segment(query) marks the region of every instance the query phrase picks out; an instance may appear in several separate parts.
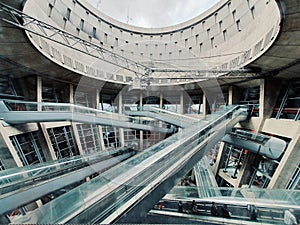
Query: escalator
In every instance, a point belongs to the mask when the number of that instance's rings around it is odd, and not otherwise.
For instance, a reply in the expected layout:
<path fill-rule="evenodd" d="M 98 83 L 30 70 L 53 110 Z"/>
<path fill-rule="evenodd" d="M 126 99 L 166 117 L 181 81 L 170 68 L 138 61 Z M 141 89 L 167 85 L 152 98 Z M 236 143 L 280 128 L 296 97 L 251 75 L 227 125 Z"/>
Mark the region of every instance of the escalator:
<path fill-rule="evenodd" d="M 105 224 L 117 222 L 123 223 L 134 222 L 142 223 L 144 218 L 155 203 L 159 201 L 203 156 L 207 147 L 214 144 L 239 121 L 246 119 L 247 114 L 246 110 L 242 109 L 238 106 L 232 106 L 210 116 L 208 120 L 200 122 L 177 133 L 124 162 L 114 167 L 97 177 L 65 194 L 14 222 L 19 223 L 105 223 Z"/>
<path fill-rule="evenodd" d="M 70 121 L 101 125 L 138 129 L 140 130 L 155 131 L 165 133 L 171 132 L 169 128 L 145 119 L 141 120 L 136 120 L 135 118 L 126 116 L 122 114 L 113 113 L 67 103 L 49 103 L 43 102 L 39 103 L 14 100 L 0 100 L 0 115 L 6 125 L 10 124 L 11 125 L 38 122 L 49 122 Z"/>
<path fill-rule="evenodd" d="M 126 147 L 126 148 L 109 151 L 102 151 L 94 154 L 83 156 L 78 156 L 44 163 L 35 165 L 28 166 L 9 169 L 0 172 L 0 205 L 4 205 L 7 207 L 0 207 L 0 214 L 3 215 L 41 198 L 41 197 L 59 190 L 69 185 L 77 183 L 94 174 L 103 172 L 104 171 L 134 155 L 135 151 Z"/>
<path fill-rule="evenodd" d="M 177 113 L 151 106 L 144 106 L 142 111 L 125 111 L 126 114 L 130 116 L 134 116 L 147 117 L 154 118 L 158 120 L 163 121 L 176 126 L 179 127 L 185 128 L 190 126 L 199 121 L 199 120 L 193 117 L 187 116 Z"/>
<path fill-rule="evenodd" d="M 219 194 L 220 193 L 215 193 L 215 191 L 219 191 L 215 188 L 219 186 L 218 185 L 216 181 L 215 177 L 212 172 L 207 156 L 205 156 L 194 166 L 193 170 L 195 175 L 196 185 L 198 189 L 198 195 L 202 197 L 203 198 L 211 196 L 215 196 Z"/>
<path fill-rule="evenodd" d="M 216 194 L 206 197 L 200 196 L 199 193 L 198 187 L 175 186 L 161 201 L 162 209 L 156 207 L 149 211 L 147 220 L 152 223 L 157 223 L 159 218 L 160 223 L 177 223 L 219 224 L 284 224 L 283 220 L 285 210 L 293 209 L 296 218 L 300 216 L 300 193 L 296 190 L 291 190 L 279 189 L 281 190 L 254 188 L 239 188 L 211 187 L 211 192 Z M 223 218 L 221 210 L 224 205 L 226 205 L 231 214 L 231 218 Z M 217 216 L 212 216 L 210 210 L 213 202 L 216 204 L 219 215 Z M 250 210 L 254 205 L 256 215 L 255 217 L 251 216 Z M 179 211 L 178 205 L 179 200 L 183 206 L 183 209 Z M 195 206 L 191 208 L 193 201 Z"/>

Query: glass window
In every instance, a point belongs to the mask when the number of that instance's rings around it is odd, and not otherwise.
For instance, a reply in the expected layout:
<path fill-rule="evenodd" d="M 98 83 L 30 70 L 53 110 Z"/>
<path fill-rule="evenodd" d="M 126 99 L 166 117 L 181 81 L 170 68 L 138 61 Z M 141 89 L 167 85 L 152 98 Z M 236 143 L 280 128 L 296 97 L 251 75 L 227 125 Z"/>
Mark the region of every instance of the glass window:
<path fill-rule="evenodd" d="M 300 190 L 300 162 L 298 162 L 298 164 L 289 182 L 287 186 L 287 189 L 298 190 Z"/>
<path fill-rule="evenodd" d="M 54 150 L 57 157 L 57 159 L 65 158 L 75 156 L 73 155 L 78 155 L 75 144 L 73 135 L 71 131 L 70 127 L 58 127 L 56 128 L 51 128 L 47 130 L 52 144 Z"/>
<path fill-rule="evenodd" d="M 11 140 L 16 150 L 18 155 L 24 166 L 26 165 L 30 165 L 40 163 L 46 161 L 41 147 L 40 140 L 39 140 L 37 132 L 32 132 L 34 133 L 27 133 L 14 136 L 11 137 Z"/>

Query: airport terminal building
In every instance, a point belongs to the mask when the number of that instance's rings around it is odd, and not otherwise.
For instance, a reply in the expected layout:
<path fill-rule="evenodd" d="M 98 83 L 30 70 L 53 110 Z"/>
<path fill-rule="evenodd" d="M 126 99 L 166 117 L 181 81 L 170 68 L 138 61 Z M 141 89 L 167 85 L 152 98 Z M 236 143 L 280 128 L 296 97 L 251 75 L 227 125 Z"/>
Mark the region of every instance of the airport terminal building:
<path fill-rule="evenodd" d="M 291 210 L 300 221 L 300 6 L 300 0 L 222 0 L 201 15 L 180 24 L 161 28 L 143 28 L 120 22 L 98 11 L 85 0 L 0 0 L 0 7 L 0 185 L 0 222 L 9 224 L 118 223 L 271 224 L 285 224 L 284 215 L 286 210 Z M 221 209 L 225 204 L 232 213 L 231 218 L 223 218 Z M 210 208 L 214 201 L 221 215 L 211 216 Z M 250 209 L 253 205 L 257 209 L 255 218 L 251 217 Z"/>

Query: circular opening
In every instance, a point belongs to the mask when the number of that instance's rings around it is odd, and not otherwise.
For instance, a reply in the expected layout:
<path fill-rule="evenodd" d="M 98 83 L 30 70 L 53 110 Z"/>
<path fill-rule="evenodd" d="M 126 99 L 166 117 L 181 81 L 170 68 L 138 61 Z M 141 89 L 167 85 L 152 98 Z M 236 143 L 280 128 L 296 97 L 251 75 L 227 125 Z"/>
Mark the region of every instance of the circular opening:
<path fill-rule="evenodd" d="M 199 1 L 191 0 L 123 0 L 88 0 L 88 2 L 101 12 L 121 22 L 131 25 L 147 28 L 158 28 L 170 26 L 182 23 L 191 19 L 199 15 L 207 10 L 221 0 L 203 0 Z"/>

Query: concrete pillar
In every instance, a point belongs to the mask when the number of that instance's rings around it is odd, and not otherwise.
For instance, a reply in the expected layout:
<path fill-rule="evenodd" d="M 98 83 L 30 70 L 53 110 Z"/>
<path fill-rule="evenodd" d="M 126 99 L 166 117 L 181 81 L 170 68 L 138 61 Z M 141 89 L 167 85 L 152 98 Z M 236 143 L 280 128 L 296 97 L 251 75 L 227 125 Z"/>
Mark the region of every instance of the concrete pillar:
<path fill-rule="evenodd" d="M 164 94 L 160 93 L 160 106 L 159 106 L 162 110 L 163 106 L 163 95 Z"/>
<path fill-rule="evenodd" d="M 98 110 L 99 109 L 100 99 L 100 93 L 98 89 L 96 89 L 96 95 L 95 102 L 96 100 L 95 104 L 95 108 Z"/>
<path fill-rule="evenodd" d="M 162 109 L 163 107 L 163 95 L 160 91 L 160 101 L 159 108 Z M 162 121 L 159 121 L 159 126 L 162 127 L 163 125 Z"/>
<path fill-rule="evenodd" d="M 184 98 L 183 91 L 181 91 L 180 94 L 180 107 L 179 112 L 180 114 L 184 114 Z"/>
<path fill-rule="evenodd" d="M 48 156 L 47 159 L 47 161 L 50 160 L 56 160 L 57 158 L 53 147 L 52 144 L 51 140 L 47 131 L 47 129 L 44 123 L 40 123 L 41 130 L 45 139 L 47 147 L 47 149 L 50 151 L 46 153 L 48 154 L 44 154 Z M 49 156 L 50 159 L 48 159 Z"/>
<path fill-rule="evenodd" d="M 122 114 L 123 104 L 123 95 L 121 91 L 118 96 L 119 97 L 118 102 L 118 110 L 119 114 Z M 119 135 L 121 147 L 124 147 L 125 145 L 124 130 L 124 128 L 119 128 Z"/>
<path fill-rule="evenodd" d="M 78 151 L 80 155 L 84 155 L 84 153 L 81 143 L 77 127 L 77 123 L 75 123 L 71 121 L 71 125 L 75 140 L 75 141 Z M 71 83 L 69 86 L 69 102 L 72 104 L 74 104 L 74 87 Z M 74 107 L 71 107 L 71 111 L 72 109 Z"/>
<path fill-rule="evenodd" d="M 44 140 L 44 134 L 42 132 L 38 132 L 38 134 L 37 132 L 38 138 L 40 141 L 41 150 L 44 155 L 46 161 L 50 161 L 53 160 L 52 155 L 51 155 L 48 147 L 48 143 L 42 140 Z"/>
<path fill-rule="evenodd" d="M 74 86 L 71 84 L 70 83 L 69 90 L 70 90 L 69 93 L 69 102 L 72 104 L 74 104 Z"/>
<path fill-rule="evenodd" d="M 37 76 L 37 88 L 36 86 L 37 90 L 37 102 L 40 103 L 42 102 L 42 78 L 39 76 Z M 38 106 L 38 111 L 42 111 L 42 108 L 40 104 Z"/>
<path fill-rule="evenodd" d="M 84 155 L 84 150 L 83 150 L 79 135 L 79 133 L 77 127 L 77 123 L 72 122 L 71 124 L 75 140 L 78 150 L 78 151 L 80 155 Z"/>
<path fill-rule="evenodd" d="M 203 115 L 206 116 L 208 111 L 207 108 L 207 101 L 205 93 L 203 93 L 203 101 L 202 106 L 203 104 L 202 111 Z"/>
<path fill-rule="evenodd" d="M 106 150 L 106 147 L 105 146 L 103 136 L 104 138 L 103 133 L 102 126 L 98 126 L 99 133 L 100 137 L 101 148 L 102 150 Z"/>
<path fill-rule="evenodd" d="M 260 90 L 259 105 L 259 118 L 262 119 L 263 117 L 264 112 L 265 96 L 265 81 L 266 80 L 262 79 L 260 81 Z"/>
<path fill-rule="evenodd" d="M 139 143 L 140 149 L 141 151 L 144 147 L 143 138 L 143 131 L 141 130 L 136 132 L 140 132 L 140 138 Z M 140 104 L 139 102 L 140 105 L 139 106 L 141 111 L 142 109 L 143 104 L 142 106 L 143 102 L 142 104 L 143 99 L 143 95 L 141 91 L 140 96 Z"/>
<path fill-rule="evenodd" d="M 219 147 L 218 153 L 215 164 L 214 165 L 212 169 L 213 174 L 215 175 L 213 176 L 216 176 L 220 168 L 220 164 L 223 152 L 225 145 L 224 141 L 223 143 L 222 141 Z"/>
<path fill-rule="evenodd" d="M 285 152 L 267 188 L 270 189 L 285 189 L 287 186 L 291 177 L 292 177 L 294 172 L 298 165 L 300 157 L 300 123 L 298 120 L 298 128 L 294 135 Z"/>
<path fill-rule="evenodd" d="M 242 93 L 241 89 L 235 86 L 231 86 L 229 87 L 228 100 L 228 105 L 234 105 L 239 103 L 240 101 L 241 91 Z"/>
<path fill-rule="evenodd" d="M 278 98 L 282 86 L 282 82 L 279 80 L 271 78 L 267 78 L 265 79 L 261 79 L 260 82 L 260 89 L 259 110 L 259 114 L 260 122 L 257 129 L 255 130 L 259 131 L 261 130 L 264 124 L 265 120 L 271 117 L 274 108 Z"/>
<path fill-rule="evenodd" d="M 228 92 L 228 105 L 233 105 L 233 86 L 230 86 Z"/>
<path fill-rule="evenodd" d="M 103 133 L 102 126 L 98 125 L 97 127 L 99 132 L 100 138 L 99 136 L 100 140 L 101 148 L 102 150 L 106 150 L 105 143 L 104 145 Z M 96 96 L 96 109 L 100 109 L 102 110 L 102 106 L 101 108 L 99 107 L 100 105 L 100 91 L 99 89 L 95 90 L 97 91 Z"/>

